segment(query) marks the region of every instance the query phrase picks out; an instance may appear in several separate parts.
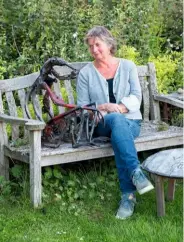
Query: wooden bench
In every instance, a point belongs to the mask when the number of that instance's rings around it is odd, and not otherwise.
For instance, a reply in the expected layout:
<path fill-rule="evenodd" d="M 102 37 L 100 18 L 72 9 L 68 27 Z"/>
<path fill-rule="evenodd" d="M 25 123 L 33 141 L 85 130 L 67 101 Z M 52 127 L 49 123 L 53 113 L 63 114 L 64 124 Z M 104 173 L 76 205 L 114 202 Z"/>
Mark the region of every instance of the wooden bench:
<path fill-rule="evenodd" d="M 34 73 L 29 75 L 0 81 L 0 174 L 8 178 L 9 159 L 14 159 L 23 162 L 29 163 L 30 169 L 30 194 L 32 203 L 36 208 L 41 202 L 41 168 L 47 166 L 66 163 L 105 157 L 109 157 L 114 155 L 112 148 L 110 143 L 104 144 L 99 147 L 95 146 L 92 147 L 88 146 L 74 149 L 70 143 L 64 143 L 58 148 L 49 148 L 41 147 L 41 133 L 45 126 L 44 122 L 28 119 L 25 112 L 25 95 L 28 89 L 34 82 L 39 73 Z M 181 145 L 183 142 L 183 132 L 182 128 L 176 127 L 170 127 L 166 130 L 162 130 L 163 126 L 160 119 L 160 114 L 159 101 L 154 98 L 154 96 L 158 96 L 156 85 L 156 75 L 155 68 L 153 63 L 149 63 L 144 66 L 137 66 L 140 81 L 143 95 L 142 108 L 143 120 L 141 134 L 135 141 L 137 152 L 160 148 Z M 61 82 L 67 93 L 69 103 L 74 103 L 73 87 L 75 86 L 75 80 L 71 81 L 65 80 L 66 81 L 54 83 L 54 90 L 57 95 L 61 96 Z M 24 137 L 29 137 L 29 144 L 17 147 L 13 146 L 14 141 L 21 136 L 24 130 Z M 66 67 L 55 67 L 60 74 L 60 75 L 67 74 L 68 70 Z M 87 63 L 70 63 L 76 68 L 81 68 Z M 8 123 L 12 125 L 11 134 L 7 134 L 6 126 Z M 63 112 L 63 108 L 59 107 L 59 113 Z M 36 98 L 38 106 L 40 105 L 38 97 Z"/>

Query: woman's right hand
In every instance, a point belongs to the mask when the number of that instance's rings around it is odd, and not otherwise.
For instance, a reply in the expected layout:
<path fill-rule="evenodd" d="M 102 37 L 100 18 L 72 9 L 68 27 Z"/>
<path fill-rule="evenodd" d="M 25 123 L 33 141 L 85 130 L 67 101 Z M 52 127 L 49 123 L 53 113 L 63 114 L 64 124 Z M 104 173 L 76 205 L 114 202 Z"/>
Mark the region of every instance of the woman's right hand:
<path fill-rule="evenodd" d="M 119 104 L 113 103 L 106 103 L 105 106 L 106 112 L 111 113 L 113 112 L 122 113 L 122 109 Z"/>

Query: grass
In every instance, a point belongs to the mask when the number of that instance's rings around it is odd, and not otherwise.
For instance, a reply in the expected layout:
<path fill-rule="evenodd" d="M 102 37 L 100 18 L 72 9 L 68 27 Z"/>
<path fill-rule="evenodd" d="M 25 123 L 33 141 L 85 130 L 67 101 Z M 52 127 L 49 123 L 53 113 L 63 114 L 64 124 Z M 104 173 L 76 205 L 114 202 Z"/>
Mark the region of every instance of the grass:
<path fill-rule="evenodd" d="M 135 213 L 132 218 L 125 221 L 116 220 L 114 216 L 119 200 L 119 190 L 112 188 L 111 192 L 113 196 L 110 201 L 105 200 L 85 198 L 81 213 L 77 216 L 63 209 L 62 202 L 61 200 L 47 204 L 43 207 L 39 209 L 32 209 L 27 201 L 12 203 L 5 200 L 1 200 L 0 209 L 0 242 L 37 242 L 63 242 L 67 241 L 72 242 L 82 241 L 87 242 L 122 242 L 127 241 L 134 242 L 179 242 L 183 241 L 182 236 L 182 189 L 183 185 L 180 181 L 176 186 L 175 201 L 166 203 L 166 216 L 162 218 L 158 218 L 156 215 L 155 191 L 151 191 L 151 192 L 141 196 L 137 196 L 138 203 L 137 204 Z"/>

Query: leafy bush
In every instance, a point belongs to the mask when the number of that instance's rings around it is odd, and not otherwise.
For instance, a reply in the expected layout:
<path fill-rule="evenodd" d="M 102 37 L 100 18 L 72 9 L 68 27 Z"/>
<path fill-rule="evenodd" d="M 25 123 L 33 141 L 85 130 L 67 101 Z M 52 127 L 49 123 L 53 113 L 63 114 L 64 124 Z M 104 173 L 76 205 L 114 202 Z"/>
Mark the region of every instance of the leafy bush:
<path fill-rule="evenodd" d="M 109 190 L 110 187 L 118 188 L 118 183 L 117 174 L 114 161 L 113 160 L 104 162 L 103 158 L 101 161 L 93 162 L 86 164 L 86 166 L 81 163 L 71 166 L 70 164 L 70 168 L 63 169 L 61 166 L 47 167 L 44 169 L 43 176 L 43 198 L 46 203 L 60 200 L 62 205 L 61 209 L 66 210 L 76 215 L 83 213 L 83 203 L 86 198 L 94 199 L 98 198 L 100 201 L 109 200 L 114 196 Z"/>
<path fill-rule="evenodd" d="M 155 57 L 153 57 L 153 56 L 149 58 L 149 61 L 154 63 L 156 67 L 157 75 L 157 79 L 158 91 L 165 94 L 173 91 L 177 91 L 177 89 L 183 85 L 182 82 L 182 74 L 181 67 L 182 61 L 181 63 L 182 58 L 182 54 L 173 52 L 172 54 L 168 55 L 162 55 Z"/>
<path fill-rule="evenodd" d="M 141 62 L 140 54 L 135 48 L 130 46 L 122 45 L 121 48 L 118 49 L 117 54 L 118 57 L 127 59 L 131 60 L 138 65 L 142 63 Z"/>
<path fill-rule="evenodd" d="M 39 70 L 42 65 L 48 57 L 57 56 L 62 57 L 68 61 L 83 61 L 90 60 L 89 54 L 83 41 L 84 36 L 88 29 L 95 25 L 104 25 L 110 29 L 117 40 L 119 50 L 125 45 L 134 47 L 140 54 L 141 63 L 146 63 L 151 55 L 156 56 L 174 49 L 181 51 L 182 41 L 181 37 L 182 31 L 181 0 L 177 1 L 165 0 L 161 2 L 157 0 L 139 1 L 139 5 L 136 0 L 122 1 L 117 0 L 111 1 L 100 0 L 96 1 L 84 1 L 78 0 L 64 1 L 32 0 L 28 1 L 24 0 L 19 1 L 17 0 L 4 1 L 0 0 L 0 54 L 1 58 L 0 63 L 0 78 L 8 78 L 14 76 L 27 74 Z M 175 21 L 176 17 L 178 21 Z"/>
<path fill-rule="evenodd" d="M 0 176 L 0 200 L 4 200 L 4 199 L 14 202 L 18 201 L 17 198 L 18 197 L 24 202 L 28 199 L 29 195 L 29 175 L 28 168 L 26 165 L 22 165 L 14 164 L 10 169 L 10 180 L 8 181 L 7 182 L 3 176 Z"/>
<path fill-rule="evenodd" d="M 6 63 L 6 61 L 3 61 L 0 56 L 0 79 L 4 79 L 4 75 L 6 72 L 7 71 L 5 67 Z"/>

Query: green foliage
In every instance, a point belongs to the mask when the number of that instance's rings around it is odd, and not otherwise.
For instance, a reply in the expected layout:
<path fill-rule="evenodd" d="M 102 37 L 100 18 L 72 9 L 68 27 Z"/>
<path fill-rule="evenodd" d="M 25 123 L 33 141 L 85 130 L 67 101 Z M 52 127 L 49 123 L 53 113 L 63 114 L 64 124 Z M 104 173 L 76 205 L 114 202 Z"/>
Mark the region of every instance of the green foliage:
<path fill-rule="evenodd" d="M 59 1 L 38 0 L 20 1 L 16 0 L 4 1 L 1 0 L 0 23 L 0 78 L 8 78 L 14 76 L 27 74 L 33 72 L 38 71 L 46 59 L 53 56 L 58 56 L 70 61 L 81 61 L 90 60 L 89 54 L 83 40 L 84 36 L 88 29 L 95 25 L 104 25 L 110 29 L 117 40 L 118 44 L 118 49 L 122 49 L 126 45 L 136 49 L 140 56 L 141 63 L 146 63 L 150 56 L 157 56 L 161 53 L 170 52 L 173 48 L 180 51 L 182 44 L 181 36 L 182 32 L 181 0 L 165 0 L 161 2 L 157 0 L 141 1 L 134 0 L 124 1 L 115 0 L 111 1 L 97 0 L 99 1 L 89 1 L 73 0 L 67 1 L 63 0 Z"/>
<path fill-rule="evenodd" d="M 17 242 L 28 241 L 33 242 L 37 241 L 44 242 L 51 242 L 55 241 L 64 242 L 78 242 L 82 241 L 89 242 L 96 242 L 100 241 L 105 242 L 124 242 L 128 241 L 145 242 L 149 241 L 154 242 L 178 242 L 182 241 L 183 222 L 181 214 L 182 214 L 183 186 L 182 182 L 178 181 L 176 185 L 175 197 L 174 201 L 166 203 L 166 216 L 163 218 L 158 218 L 156 214 L 156 209 L 155 190 L 152 191 L 142 196 L 137 195 L 137 201 L 134 215 L 128 221 L 120 221 L 115 218 L 115 213 L 117 209 L 120 198 L 119 190 L 109 186 L 108 192 L 114 196 L 110 199 L 106 199 L 102 200 L 95 196 L 95 198 L 85 197 L 80 214 L 80 216 L 74 216 L 76 209 L 68 211 L 69 204 L 65 206 L 60 198 L 57 202 L 46 204 L 37 209 L 33 209 L 28 202 L 22 199 L 20 203 L 12 203 L 7 200 L 0 200 L 0 242 Z M 164 182 L 165 189 L 167 192 L 167 182 Z M 113 177 L 107 180 L 112 181 Z M 74 206 L 79 206 L 76 202 Z M 100 173 L 98 168 L 96 172 Z M 89 182 L 86 179 L 86 184 Z"/>
<path fill-rule="evenodd" d="M 164 6 L 165 11 L 162 12 L 164 23 L 164 27 L 162 31 L 162 38 L 168 41 L 164 41 L 162 46 L 162 50 L 166 49 L 169 53 L 173 51 L 182 51 L 182 47 L 183 25 L 183 15 L 182 17 L 183 9 L 183 1 L 181 0 L 165 0 L 162 4 L 163 8 Z"/>
<path fill-rule="evenodd" d="M 173 110 L 171 117 L 171 123 L 174 127 L 175 126 L 183 127 L 184 115 L 183 110 L 179 109 L 175 109 L 177 110 Z"/>
<path fill-rule="evenodd" d="M 154 62 L 155 66 L 156 66 L 157 76 L 157 83 L 159 92 L 165 94 L 169 92 L 176 91 L 180 87 L 182 87 L 182 71 L 181 67 L 182 61 L 182 53 L 177 53 L 173 52 L 172 54 L 168 55 L 164 55 L 156 57 L 150 57 L 149 60 L 150 62 Z"/>
<path fill-rule="evenodd" d="M 8 181 L 6 181 L 4 177 L 0 176 L 0 201 L 4 201 L 2 200 L 13 202 L 13 203 L 18 202 L 18 197 L 22 199 L 22 201 L 24 201 L 28 200 L 29 192 L 29 184 L 28 167 L 24 165 L 20 165 L 16 164 L 11 167 L 10 170 L 10 180 Z"/>
<path fill-rule="evenodd" d="M 44 191 L 43 196 L 45 202 L 50 202 L 54 200 L 62 202 L 62 209 L 75 214 L 76 215 L 83 213 L 83 204 L 85 199 L 88 198 L 92 199 L 97 198 L 100 200 L 110 200 L 113 196 L 109 189 L 113 187 L 116 188 L 118 183 L 116 170 L 115 166 L 114 161 L 110 162 L 109 165 L 105 165 L 102 161 L 98 163 L 93 162 L 94 168 L 91 164 L 89 171 L 86 171 L 84 167 L 80 168 L 77 173 L 72 170 L 64 170 L 59 166 L 50 167 L 46 167 L 43 174 L 43 185 Z"/>
<path fill-rule="evenodd" d="M 6 63 L 6 62 L 1 59 L 1 56 L 0 58 L 0 79 L 3 79 L 4 77 L 5 72 L 6 74 L 6 68 L 4 67 Z"/>
<path fill-rule="evenodd" d="M 167 123 L 161 122 L 160 122 L 158 126 L 157 131 L 165 131 L 169 129 L 169 125 Z"/>
<path fill-rule="evenodd" d="M 7 198 L 11 193 L 11 185 L 9 181 L 6 181 L 4 177 L 2 176 L 0 176 L 0 202 L 3 198 Z"/>
<path fill-rule="evenodd" d="M 135 48 L 130 46 L 122 45 L 120 49 L 118 50 L 117 55 L 118 57 L 127 59 L 131 60 L 138 65 L 142 63 L 141 62 L 140 54 Z"/>

